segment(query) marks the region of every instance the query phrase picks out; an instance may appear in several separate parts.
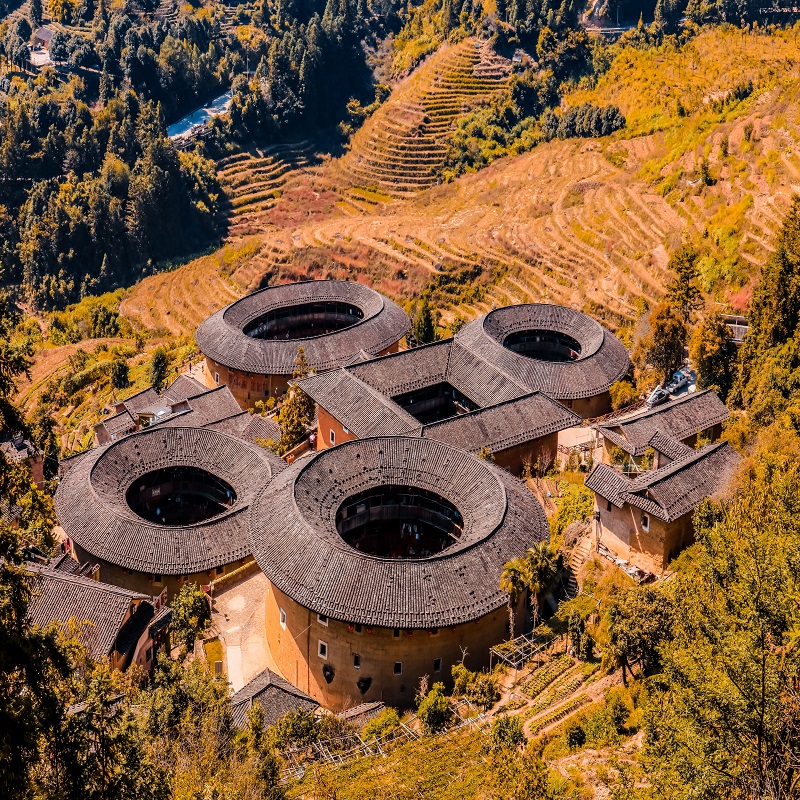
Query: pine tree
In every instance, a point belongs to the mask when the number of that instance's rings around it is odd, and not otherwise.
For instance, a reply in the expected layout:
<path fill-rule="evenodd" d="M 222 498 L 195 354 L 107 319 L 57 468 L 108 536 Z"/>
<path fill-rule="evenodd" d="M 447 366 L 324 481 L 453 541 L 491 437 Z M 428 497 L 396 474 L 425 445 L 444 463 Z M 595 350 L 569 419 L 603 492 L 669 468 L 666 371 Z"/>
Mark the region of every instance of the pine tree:
<path fill-rule="evenodd" d="M 167 378 L 169 362 L 166 351 L 163 347 L 159 347 L 154 352 L 151 360 L 150 369 L 150 381 L 151 385 L 155 391 L 160 393 L 165 383 Z"/>
<path fill-rule="evenodd" d="M 412 325 L 412 335 L 417 346 L 427 344 L 436 340 L 436 337 L 433 318 L 429 303 L 427 298 L 423 298 Z"/>
<path fill-rule="evenodd" d="M 691 340 L 689 351 L 692 364 L 697 371 L 699 388 L 712 388 L 725 400 L 734 383 L 737 352 L 730 329 L 719 313 L 711 315 L 696 327 Z"/>
<path fill-rule="evenodd" d="M 688 244 L 683 244 L 670 258 L 667 268 L 675 272 L 675 277 L 667 287 L 666 299 L 681 312 L 684 322 L 688 322 L 692 311 L 702 307 L 703 301 L 701 293 L 697 286 L 697 262 L 699 257 L 696 251 Z"/>
<path fill-rule="evenodd" d="M 42 12 L 43 14 L 42 0 L 30 0 L 29 7 L 30 18 L 32 23 L 37 26 L 41 25 L 42 21 Z"/>

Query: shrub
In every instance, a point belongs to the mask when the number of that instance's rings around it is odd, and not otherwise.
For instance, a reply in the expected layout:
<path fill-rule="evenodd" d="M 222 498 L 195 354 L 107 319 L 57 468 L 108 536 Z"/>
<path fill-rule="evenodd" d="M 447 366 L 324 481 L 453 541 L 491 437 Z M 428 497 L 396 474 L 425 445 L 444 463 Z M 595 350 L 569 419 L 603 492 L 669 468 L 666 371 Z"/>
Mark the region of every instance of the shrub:
<path fill-rule="evenodd" d="M 319 730 L 316 718 L 313 712 L 300 708 L 296 711 L 287 713 L 273 726 L 273 735 L 276 748 L 283 749 L 293 746 L 302 748 L 310 745 L 319 738 Z"/>
<path fill-rule="evenodd" d="M 496 677 L 492 674 L 481 672 L 473 672 L 469 670 L 462 664 L 457 664 L 452 667 L 452 674 L 454 682 L 453 697 L 465 697 L 472 703 L 476 705 L 482 710 L 488 710 L 499 698 L 499 694 Z"/>
<path fill-rule="evenodd" d="M 583 746 L 586 742 L 586 733 L 580 722 L 576 720 L 568 725 L 565 732 L 565 739 L 570 749 L 577 749 Z"/>
<path fill-rule="evenodd" d="M 552 523 L 553 533 L 560 536 L 571 523 L 587 519 L 592 515 L 594 508 L 594 495 L 587 487 L 571 484 L 567 489 L 559 505 L 558 512 Z"/>
<path fill-rule="evenodd" d="M 362 738 L 368 742 L 382 737 L 399 726 L 400 720 L 398 713 L 394 708 L 388 707 L 379 715 L 368 723 L 364 728 L 362 732 Z"/>
<path fill-rule="evenodd" d="M 523 744 L 525 739 L 522 722 L 518 716 L 508 716 L 504 714 L 496 718 L 493 722 L 491 732 L 491 750 L 496 751 L 512 748 L 516 748 Z"/>
<path fill-rule="evenodd" d="M 421 721 L 424 733 L 431 735 L 441 732 L 447 728 L 453 718 L 453 709 L 449 699 L 445 693 L 443 683 L 439 682 L 434 684 L 431 690 L 421 702 L 416 715 Z"/>

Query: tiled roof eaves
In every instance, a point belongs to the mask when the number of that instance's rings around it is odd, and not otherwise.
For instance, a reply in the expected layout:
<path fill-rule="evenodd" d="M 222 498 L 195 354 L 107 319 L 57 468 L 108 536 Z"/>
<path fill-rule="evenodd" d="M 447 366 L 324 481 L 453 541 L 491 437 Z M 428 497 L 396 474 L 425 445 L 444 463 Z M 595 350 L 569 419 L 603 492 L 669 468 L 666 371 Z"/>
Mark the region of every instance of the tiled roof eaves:
<path fill-rule="evenodd" d="M 395 402 L 360 379 L 345 368 L 311 376 L 299 382 L 298 386 L 304 391 L 320 406 L 358 438 L 382 435 L 404 435 L 420 426 L 418 421 Z M 353 390 L 348 393 L 344 393 L 344 386 Z"/>
<path fill-rule="evenodd" d="M 534 392 L 442 421 L 422 426 L 419 434 L 424 437 L 438 439 L 437 432 L 449 430 L 452 435 L 445 440 L 475 452 L 487 446 L 492 453 L 504 450 L 580 424 L 581 417 L 546 395 L 538 392 Z M 484 430 L 474 441 L 470 441 L 469 432 L 471 424 L 478 420 L 501 416 L 503 411 L 514 410 L 522 410 L 526 406 L 531 406 L 531 421 L 536 420 L 538 424 L 534 424 L 486 439 Z M 549 406 L 552 416 L 544 422 L 540 422 L 545 413 L 541 406 Z M 452 441 L 454 435 L 458 441 Z"/>
<path fill-rule="evenodd" d="M 690 511 L 704 497 L 710 496 L 722 489 L 739 462 L 739 457 L 727 441 L 720 441 L 696 451 L 692 451 L 684 458 L 674 461 L 660 469 L 645 473 L 634 480 L 622 498 L 626 501 L 668 522 L 672 522 Z M 686 485 L 686 475 L 692 476 Z"/>
<path fill-rule="evenodd" d="M 271 582 L 304 607 L 338 620 L 381 627 L 418 629 L 456 625 L 475 620 L 505 605 L 506 599 L 496 586 L 504 563 L 524 553 L 533 542 L 546 539 L 548 529 L 543 510 L 524 485 L 504 471 L 457 448 L 432 440 L 402 436 L 351 441 L 292 465 L 274 480 L 269 495 L 262 493 L 251 507 L 249 541 L 257 561 Z M 381 559 L 346 546 L 335 526 L 335 512 L 346 497 L 370 487 L 393 484 L 419 486 L 443 495 L 459 508 L 465 521 L 462 539 L 438 555 L 417 559 Z"/>
<path fill-rule="evenodd" d="M 625 505 L 621 495 L 630 487 L 631 481 L 606 464 L 597 463 L 585 480 L 585 486 L 619 508 Z"/>
<path fill-rule="evenodd" d="M 71 469 L 61 482 L 56 493 L 56 511 L 59 522 L 70 537 L 91 555 L 121 567 L 139 572 L 173 575 L 197 573 L 240 560 L 249 554 L 246 532 L 248 506 L 254 496 L 286 463 L 257 445 L 212 429 L 158 426 L 134 433 L 114 443 L 95 449 Z M 171 527 L 151 523 L 135 514 L 124 499 L 127 488 L 139 476 L 160 468 L 176 464 L 186 464 L 200 467 L 222 478 L 232 486 L 237 496 L 233 506 L 221 514 L 197 524 Z"/>
<path fill-rule="evenodd" d="M 374 354 L 384 351 L 402 339 L 410 330 L 410 320 L 401 308 L 366 285 L 351 281 L 311 280 L 265 288 L 244 297 L 210 316 L 198 328 L 195 336 L 199 349 L 208 357 L 231 368 L 258 374 L 292 375 L 298 348 L 303 347 L 310 366 L 320 372 L 339 367 L 347 363 L 362 350 Z M 320 300 L 344 301 L 360 307 L 365 314 L 361 320 L 342 330 L 301 339 L 276 340 L 258 339 L 245 335 L 242 327 L 271 309 Z"/>
<path fill-rule="evenodd" d="M 593 319 L 571 308 L 545 304 L 523 304 L 500 308 L 467 324 L 456 334 L 455 341 L 527 387 L 528 391 L 540 390 L 557 399 L 571 400 L 594 396 L 608 390 L 611 385 L 625 375 L 631 365 L 627 351 L 620 341 Z M 581 346 L 581 356 L 574 361 L 564 362 L 545 361 L 515 353 L 502 344 L 509 333 L 531 329 L 554 330 L 572 336 Z"/>
<path fill-rule="evenodd" d="M 609 421 L 604 425 L 598 427 L 605 436 L 610 427 L 619 428 L 629 445 L 623 448 L 632 455 L 639 456 L 645 452 L 654 433 L 660 429 L 663 433 L 681 441 L 725 421 L 728 417 L 730 412 L 712 390 L 705 390 L 687 394 L 660 406 Z M 700 408 L 704 413 L 700 418 L 692 417 Z"/>

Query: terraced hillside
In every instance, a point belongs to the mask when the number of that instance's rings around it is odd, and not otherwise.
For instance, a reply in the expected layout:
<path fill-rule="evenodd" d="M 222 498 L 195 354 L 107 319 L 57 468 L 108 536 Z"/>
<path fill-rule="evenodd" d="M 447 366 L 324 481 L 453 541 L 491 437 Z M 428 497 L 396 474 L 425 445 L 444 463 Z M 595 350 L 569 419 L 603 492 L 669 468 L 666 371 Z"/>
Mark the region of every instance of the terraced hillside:
<path fill-rule="evenodd" d="M 288 180 L 295 180 L 310 163 L 311 145 L 304 141 L 295 144 L 277 145 L 261 150 L 255 148 L 225 158 L 218 162 L 218 177 L 224 192 L 228 226 L 228 237 L 234 237 L 244 235 L 260 223 L 264 216 L 264 212 L 274 207 L 278 201 Z"/>
<path fill-rule="evenodd" d="M 293 171 L 265 162 L 281 158 L 278 152 L 246 154 L 223 163 L 223 177 L 241 212 L 231 218 L 234 235 L 224 248 L 176 270 L 150 277 L 131 289 L 121 308 L 125 315 L 146 329 L 190 336 L 202 318 L 239 295 L 268 282 L 327 276 L 365 281 L 401 301 L 417 296 L 425 285 L 441 285 L 437 298 L 445 324 L 457 315 L 468 319 L 499 305 L 529 300 L 547 300 L 585 309 L 614 327 L 636 318 L 642 297 L 652 301 L 664 287 L 668 255 L 686 238 L 705 252 L 700 267 L 704 287 L 718 299 L 743 308 L 749 295 L 752 277 L 773 247 L 774 236 L 793 193 L 800 190 L 800 57 L 791 34 L 753 36 L 743 46 L 740 34 L 715 29 L 693 39 L 693 69 L 684 66 L 688 56 L 655 51 L 624 50 L 598 88 L 575 93 L 569 102 L 618 102 L 631 127 L 609 139 L 554 141 L 517 157 L 500 159 L 479 173 L 397 197 L 354 185 L 348 170 L 381 117 L 390 118 L 418 84 L 433 87 L 441 67 L 458 53 L 469 60 L 478 54 L 473 42 L 449 47 L 424 63 L 393 95 L 357 135 L 352 152 L 340 159 Z M 712 105 L 744 81 L 753 81 L 753 93 L 741 102 Z M 700 166 L 705 161 L 711 176 L 706 185 L 700 178 Z M 262 168 L 262 187 L 252 176 Z M 274 184 L 281 196 L 268 196 Z"/>
<path fill-rule="evenodd" d="M 338 162 L 335 176 L 351 187 L 372 190 L 392 198 L 407 197 L 436 183 L 436 173 L 445 158 L 447 137 L 457 118 L 465 113 L 478 98 L 485 98 L 504 86 L 510 73 L 510 62 L 494 53 L 485 42 L 469 39 L 454 46 L 446 46 L 395 90 L 389 103 L 384 103 L 355 135 L 349 153 Z M 364 196 L 355 192 L 356 208 Z"/>

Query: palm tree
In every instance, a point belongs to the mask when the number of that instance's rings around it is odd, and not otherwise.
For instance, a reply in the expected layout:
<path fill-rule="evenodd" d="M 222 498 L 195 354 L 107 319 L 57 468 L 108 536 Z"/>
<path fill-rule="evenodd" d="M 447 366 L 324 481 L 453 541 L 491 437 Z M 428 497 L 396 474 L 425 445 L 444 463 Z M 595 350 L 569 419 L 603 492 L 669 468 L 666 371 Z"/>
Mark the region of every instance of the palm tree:
<path fill-rule="evenodd" d="M 536 629 L 539 613 L 539 596 L 548 591 L 552 588 L 556 575 L 556 555 L 548 542 L 539 542 L 529 549 L 524 559 L 528 587 L 531 593 L 531 604 L 533 615 L 533 628 Z"/>
<path fill-rule="evenodd" d="M 500 590 L 506 592 L 508 596 L 509 628 L 510 633 L 509 638 L 513 639 L 515 635 L 515 607 L 520 597 L 527 587 L 528 581 L 526 564 L 522 559 L 518 558 L 512 560 L 505 564 L 499 583 Z"/>

